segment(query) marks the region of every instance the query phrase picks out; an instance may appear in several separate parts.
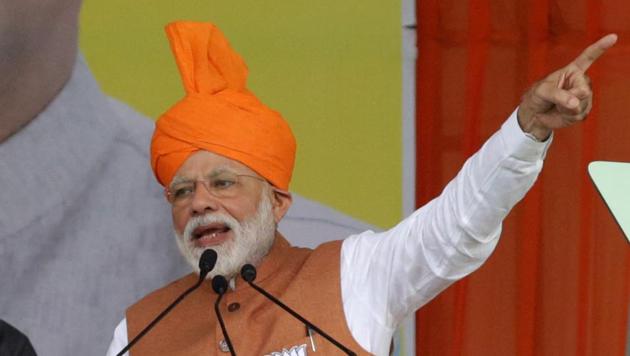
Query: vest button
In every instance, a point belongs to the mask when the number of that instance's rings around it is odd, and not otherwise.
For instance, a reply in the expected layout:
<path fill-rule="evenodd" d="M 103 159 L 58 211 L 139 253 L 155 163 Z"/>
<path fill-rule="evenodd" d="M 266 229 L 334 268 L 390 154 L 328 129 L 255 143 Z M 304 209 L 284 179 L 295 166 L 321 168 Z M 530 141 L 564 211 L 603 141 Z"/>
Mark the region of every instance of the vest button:
<path fill-rule="evenodd" d="M 222 339 L 222 340 L 219 341 L 219 348 L 221 351 L 226 353 L 231 351 L 230 350 L 229 347 L 226 341 Z"/>
<path fill-rule="evenodd" d="M 228 305 L 228 308 L 227 308 L 229 312 L 234 312 L 240 309 L 240 304 L 235 302 Z"/>

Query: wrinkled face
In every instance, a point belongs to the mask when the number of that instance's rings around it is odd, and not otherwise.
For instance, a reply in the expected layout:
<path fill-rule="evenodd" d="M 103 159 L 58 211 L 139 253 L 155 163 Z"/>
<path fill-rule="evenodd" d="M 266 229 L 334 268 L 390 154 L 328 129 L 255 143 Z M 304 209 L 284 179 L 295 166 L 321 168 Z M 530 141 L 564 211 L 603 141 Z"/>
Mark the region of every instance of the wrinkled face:
<path fill-rule="evenodd" d="M 215 268 L 209 276 L 220 274 L 229 278 L 237 274 L 244 263 L 258 264 L 268 252 L 274 240 L 277 223 L 282 217 L 290 204 L 290 195 L 276 190 L 252 170 L 238 162 L 207 151 L 198 151 L 191 155 L 179 169 L 168 188 L 167 195 L 172 204 L 172 213 L 177 242 L 181 252 L 194 269 L 198 270 L 198 260 L 203 251 L 208 248 L 214 248 L 219 255 Z"/>
<path fill-rule="evenodd" d="M 201 184 L 196 184 L 195 190 L 191 195 L 189 204 L 171 207 L 175 231 L 182 235 L 189 220 L 194 217 L 202 216 L 209 213 L 228 215 L 240 222 L 253 215 L 256 211 L 264 186 L 268 183 L 255 179 L 239 179 L 238 196 L 223 198 L 215 196 Z M 186 160 L 178 170 L 169 186 L 172 191 L 184 182 L 205 180 L 225 172 L 248 175 L 259 177 L 253 170 L 238 162 L 207 151 L 197 151 Z M 233 237 L 231 231 L 213 231 L 218 234 L 212 239 L 202 239 L 196 243 L 201 247 L 210 247 Z"/>

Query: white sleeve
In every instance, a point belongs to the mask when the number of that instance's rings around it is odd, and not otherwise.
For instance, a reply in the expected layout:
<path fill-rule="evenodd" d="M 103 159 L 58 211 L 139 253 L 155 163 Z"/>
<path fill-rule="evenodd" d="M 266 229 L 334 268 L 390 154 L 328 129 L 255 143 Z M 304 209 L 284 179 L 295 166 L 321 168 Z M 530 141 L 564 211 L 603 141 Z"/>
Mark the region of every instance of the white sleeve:
<path fill-rule="evenodd" d="M 107 352 L 106 356 L 114 356 L 118 354 L 128 343 L 127 332 L 126 318 L 119 323 L 115 329 L 112 341 Z M 129 352 L 125 352 L 124 356 L 129 356 Z"/>
<path fill-rule="evenodd" d="M 341 286 L 344 311 L 349 328 L 357 342 L 368 351 L 377 355 L 387 355 L 394 330 L 405 316 L 418 309 L 455 281 L 477 269 L 489 256 L 496 246 L 501 230 L 502 221 L 516 203 L 520 201 L 535 181 L 542 167 L 542 163 L 551 139 L 543 143 L 536 142 L 524 135 L 518 124 L 515 111 L 496 134 L 492 136 L 476 154 L 469 158 L 457 176 L 449 183 L 440 196 L 416 211 L 392 229 L 381 233 L 369 231 L 349 237 L 343 242 L 341 254 Z"/>

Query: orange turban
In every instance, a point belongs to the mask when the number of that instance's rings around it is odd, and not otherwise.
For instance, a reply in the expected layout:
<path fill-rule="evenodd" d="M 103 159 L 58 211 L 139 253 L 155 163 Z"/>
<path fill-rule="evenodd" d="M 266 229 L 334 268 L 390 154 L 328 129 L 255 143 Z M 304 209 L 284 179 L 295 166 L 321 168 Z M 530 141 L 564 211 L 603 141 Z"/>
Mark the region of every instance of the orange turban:
<path fill-rule="evenodd" d="M 296 145 L 292 131 L 280 114 L 265 106 L 246 88 L 247 68 L 243 60 L 230 46 L 227 40 L 217 27 L 210 23 L 175 22 L 167 25 L 166 30 L 184 85 L 186 96 L 172 107 L 158 119 L 151 146 L 151 164 L 158 181 L 165 186 L 170 183 L 178 169 L 191 154 L 198 150 L 206 150 L 240 162 L 251 168 L 278 188 L 288 190 L 294 164 Z"/>

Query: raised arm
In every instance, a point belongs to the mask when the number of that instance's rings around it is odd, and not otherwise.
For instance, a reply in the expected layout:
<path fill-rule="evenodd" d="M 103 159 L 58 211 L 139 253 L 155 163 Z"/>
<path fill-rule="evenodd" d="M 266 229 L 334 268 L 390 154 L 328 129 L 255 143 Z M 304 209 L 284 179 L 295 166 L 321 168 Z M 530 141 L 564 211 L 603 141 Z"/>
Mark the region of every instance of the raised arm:
<path fill-rule="evenodd" d="M 617 40 L 615 35 L 609 35 L 590 46 L 575 60 L 535 84 L 524 96 L 519 108 L 484 145 L 481 150 L 467 160 L 455 179 L 450 182 L 440 196 L 421 208 L 392 229 L 382 233 L 368 232 L 345 239 L 342 249 L 341 285 L 345 314 L 351 331 L 359 343 L 369 351 L 378 354 L 386 354 L 392 335 L 401 319 L 426 303 L 455 281 L 474 271 L 490 256 L 498 241 L 503 220 L 534 183 L 542 167 L 552 130 L 583 120 L 591 108 L 592 94 L 586 69 Z"/>

